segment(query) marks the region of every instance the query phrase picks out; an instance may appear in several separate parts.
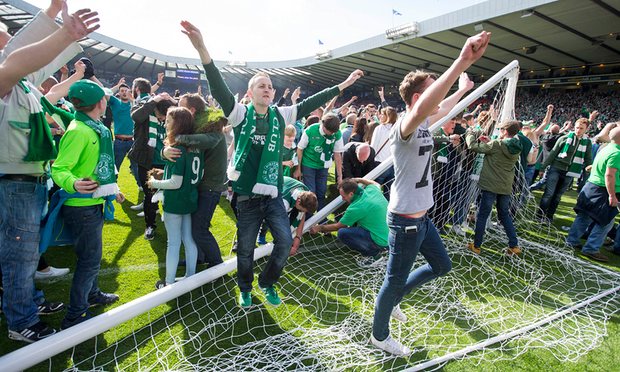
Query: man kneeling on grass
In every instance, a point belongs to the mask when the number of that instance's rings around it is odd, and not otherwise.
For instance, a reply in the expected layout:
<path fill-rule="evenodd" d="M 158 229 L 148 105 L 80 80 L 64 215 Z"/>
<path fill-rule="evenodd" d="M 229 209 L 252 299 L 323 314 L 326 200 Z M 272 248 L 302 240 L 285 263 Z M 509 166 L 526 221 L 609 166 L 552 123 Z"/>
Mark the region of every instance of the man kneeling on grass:
<path fill-rule="evenodd" d="M 338 237 L 340 241 L 350 248 L 369 258 L 365 261 L 365 265 L 372 265 L 380 258 L 382 253 L 387 249 L 389 229 L 386 220 L 388 201 L 383 195 L 380 185 L 374 181 L 360 178 L 344 179 L 339 186 L 340 195 L 349 205 L 339 222 L 332 224 L 313 226 L 310 230 L 311 234 L 338 231 Z"/>

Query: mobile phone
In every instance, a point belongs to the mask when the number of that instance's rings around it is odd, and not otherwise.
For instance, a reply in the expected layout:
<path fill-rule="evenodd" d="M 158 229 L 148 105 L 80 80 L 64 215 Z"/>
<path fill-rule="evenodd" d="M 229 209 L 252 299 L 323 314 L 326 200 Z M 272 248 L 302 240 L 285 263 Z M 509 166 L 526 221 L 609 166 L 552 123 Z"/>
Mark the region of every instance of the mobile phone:
<path fill-rule="evenodd" d="M 418 229 L 417 225 L 412 225 L 414 226 L 409 226 L 405 227 L 405 230 L 404 228 L 405 233 L 416 232 L 418 231 Z"/>

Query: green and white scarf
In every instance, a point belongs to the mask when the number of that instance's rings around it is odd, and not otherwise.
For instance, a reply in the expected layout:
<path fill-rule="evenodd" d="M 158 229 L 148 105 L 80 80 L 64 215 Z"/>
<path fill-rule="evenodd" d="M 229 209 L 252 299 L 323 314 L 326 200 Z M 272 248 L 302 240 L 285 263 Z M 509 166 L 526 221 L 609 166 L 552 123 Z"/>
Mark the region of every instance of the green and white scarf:
<path fill-rule="evenodd" d="M 28 162 L 47 161 L 57 158 L 57 150 L 48 124 L 43 110 L 43 106 L 41 102 L 46 99 L 42 96 L 39 100 L 25 83 L 26 79 L 22 79 L 19 83 L 24 92 L 28 102 L 29 111 L 29 123 L 30 131 L 28 147 L 28 152 L 23 160 Z"/>
<path fill-rule="evenodd" d="M 269 129 L 266 138 L 266 142 L 263 148 L 256 178 L 256 180 L 245 181 L 254 183 L 252 190 L 252 194 L 267 195 L 276 198 L 278 194 L 278 183 L 280 164 L 280 135 L 281 130 L 276 107 L 269 107 L 267 112 L 269 125 Z M 237 182 L 245 164 L 252 145 L 252 139 L 256 130 L 256 114 L 255 109 L 251 103 L 247 106 L 246 121 L 242 126 L 240 133 L 235 139 L 235 152 L 232 164 L 228 168 L 227 175 L 231 181 Z M 245 185 L 246 190 L 251 185 Z"/>
<path fill-rule="evenodd" d="M 85 114 L 79 111 L 75 113 L 75 120 L 83 123 L 95 131 L 99 136 L 99 142 L 100 146 L 99 153 L 99 160 L 94 171 L 99 186 L 92 195 L 93 199 L 119 193 L 120 191 L 116 182 L 116 173 L 112 138 L 110 130 L 102 123 L 94 120 Z"/>
<path fill-rule="evenodd" d="M 575 152 L 567 173 L 567 176 L 576 178 L 580 177 L 583 167 L 584 160 L 588 144 L 590 140 L 585 134 L 577 141 L 576 135 L 574 131 L 570 131 L 568 135 L 565 143 L 562 149 L 558 155 L 558 158 L 565 158 L 568 156 L 568 152 L 571 146 L 576 146 Z"/>
<path fill-rule="evenodd" d="M 157 142 L 159 131 L 159 126 L 163 125 L 163 123 L 161 124 L 153 112 L 149 116 L 149 121 L 148 140 L 147 145 L 152 148 L 157 148 Z M 139 98 L 137 104 L 143 104 L 147 102 L 151 99 L 150 94 L 142 93 Z"/>
<path fill-rule="evenodd" d="M 448 153 L 448 143 L 446 142 L 442 142 L 437 153 L 437 161 L 441 163 L 447 163 L 448 161 L 448 157 L 447 159 Z M 448 137 L 443 128 L 440 128 L 440 133 L 441 137 Z"/>

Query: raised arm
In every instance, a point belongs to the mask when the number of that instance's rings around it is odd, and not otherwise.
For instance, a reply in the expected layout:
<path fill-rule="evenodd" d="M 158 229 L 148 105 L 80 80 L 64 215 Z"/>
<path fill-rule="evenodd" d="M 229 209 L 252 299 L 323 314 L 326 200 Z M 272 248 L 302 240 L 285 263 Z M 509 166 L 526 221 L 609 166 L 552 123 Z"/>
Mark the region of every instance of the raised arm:
<path fill-rule="evenodd" d="M 80 59 L 74 65 L 75 69 L 75 73 L 65 80 L 53 86 L 45 96 L 53 105 L 61 98 L 67 96 L 70 86 L 74 83 L 83 78 L 85 71 L 86 66 Z"/>
<path fill-rule="evenodd" d="M 436 114 L 431 116 L 430 119 L 431 124 L 434 123 L 448 114 L 460 100 L 464 95 L 467 92 L 473 88 L 474 84 L 469 78 L 467 74 L 464 71 L 459 78 L 459 86 L 457 91 L 442 101 L 439 106 L 439 109 Z"/>
<path fill-rule="evenodd" d="M 70 15 L 68 14 L 66 2 L 62 2 L 62 8 L 63 26 L 47 37 L 40 41 L 23 47 L 16 50 L 9 54 L 7 58 L 0 64 L 0 97 L 4 97 L 22 78 L 29 74 L 39 70 L 51 62 L 66 48 L 73 42 L 77 41 L 99 28 L 97 14 L 89 9 L 82 9 Z"/>
<path fill-rule="evenodd" d="M 483 31 L 479 34 L 472 37 L 468 38 L 460 53 L 459 57 L 455 60 L 445 73 L 443 74 L 423 92 L 410 110 L 406 114 L 401 123 L 400 129 L 402 138 L 408 138 L 426 118 L 432 115 L 447 94 L 451 87 L 461 74 L 483 55 L 487 47 L 490 40 L 491 33 Z"/>
<path fill-rule="evenodd" d="M 357 80 L 363 76 L 363 71 L 358 69 L 352 72 L 346 80 L 334 87 L 325 89 L 309 97 L 297 104 L 297 110 L 296 121 L 307 115 L 330 99 L 336 96 L 345 89 L 354 84 Z"/>
<path fill-rule="evenodd" d="M 205 70 L 211 93 L 223 109 L 225 116 L 229 116 L 235 105 L 235 101 L 234 96 L 223 79 L 220 72 L 214 64 L 210 55 L 206 47 L 201 33 L 199 29 L 188 21 L 182 21 L 181 24 L 183 28 L 182 32 L 187 36 L 198 53 Z"/>
<path fill-rule="evenodd" d="M 542 122 L 534 131 L 534 132 L 537 136 L 541 136 L 550 123 L 554 107 L 554 106 L 550 104 L 550 105 L 547 106 L 547 109 L 546 114 Z"/>
<path fill-rule="evenodd" d="M 163 72 L 159 72 L 161 73 L 158 73 L 157 81 L 151 86 L 151 94 L 154 94 L 163 84 L 163 80 L 165 75 Z"/>

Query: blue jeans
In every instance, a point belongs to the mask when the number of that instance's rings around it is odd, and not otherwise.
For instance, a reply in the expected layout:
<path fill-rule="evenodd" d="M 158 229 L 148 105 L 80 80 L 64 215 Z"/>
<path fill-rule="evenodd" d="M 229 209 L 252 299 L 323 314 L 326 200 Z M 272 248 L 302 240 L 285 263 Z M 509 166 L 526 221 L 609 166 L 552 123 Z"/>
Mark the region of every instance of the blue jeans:
<path fill-rule="evenodd" d="M 47 190 L 45 185 L 31 182 L 14 181 L 0 178 L 0 242 L 0 266 L 2 270 L 2 283 L 4 291 L 2 305 L 2 309 L 6 317 L 9 330 L 18 331 L 38 323 L 39 319 L 33 293 L 34 287 L 34 276 L 39 259 L 40 224 L 42 213 L 47 201 Z"/>
<path fill-rule="evenodd" d="M 385 279 L 377 297 L 373 322 L 373 336 L 380 341 L 385 340 L 389 335 L 389 323 L 391 312 L 396 305 L 412 290 L 435 278 L 445 275 L 451 270 L 451 262 L 443 243 L 432 221 L 426 216 L 419 218 L 408 218 L 388 212 L 387 221 L 390 230 L 388 242 L 389 246 L 389 255 Z M 419 251 L 424 256 L 428 263 L 419 267 L 412 272 L 410 272 Z"/>
<path fill-rule="evenodd" d="M 538 190 L 543 188 L 546 184 L 547 180 L 548 171 L 550 167 L 547 167 L 543 172 L 541 178 L 535 183 L 530 186 L 530 191 Z"/>
<path fill-rule="evenodd" d="M 536 170 L 536 168 L 535 164 L 533 165 L 528 165 L 526 169 L 525 170 L 525 177 L 526 187 L 528 187 L 532 184 L 534 175 Z"/>
<path fill-rule="evenodd" d="M 509 247 L 514 247 L 518 246 L 518 242 L 515 228 L 509 212 L 511 197 L 510 195 L 503 195 L 484 190 L 481 190 L 481 195 L 478 213 L 476 217 L 476 221 L 474 241 L 474 246 L 481 247 L 485 231 L 487 220 L 491 212 L 493 204 L 495 201 L 499 219 L 507 235 Z"/>
<path fill-rule="evenodd" d="M 204 263 L 208 263 L 210 267 L 219 264 L 223 262 L 219 246 L 214 236 L 210 231 L 211 222 L 216 208 L 219 202 L 221 194 L 220 192 L 205 190 L 199 190 L 198 199 L 198 209 L 191 216 L 192 236 L 198 249 L 197 260 Z"/>
<path fill-rule="evenodd" d="M 61 212 L 66 225 L 71 229 L 73 236 L 73 246 L 77 261 L 70 292 L 70 303 L 66 315 L 66 319 L 74 319 L 86 312 L 89 307 L 89 298 L 97 296 L 100 292 L 97 280 L 102 254 L 102 232 L 104 220 L 103 216 L 102 205 L 76 207 L 63 205 Z"/>
<path fill-rule="evenodd" d="M 371 233 L 367 230 L 361 227 L 350 227 L 346 228 L 342 228 L 338 230 L 338 238 L 343 244 L 365 256 L 375 256 L 382 252 L 385 248 L 378 245 L 372 240 Z"/>
<path fill-rule="evenodd" d="M 278 196 L 277 198 L 261 197 L 238 201 L 237 206 L 238 213 L 237 228 L 238 241 L 237 252 L 237 278 L 239 287 L 242 292 L 251 292 L 253 279 L 254 251 L 256 238 L 263 220 L 266 220 L 274 239 L 274 247 L 266 265 L 258 278 L 259 286 L 263 288 L 271 286 L 277 282 L 287 261 L 293 241 L 289 221 L 282 198 Z"/>
<path fill-rule="evenodd" d="M 318 202 L 318 209 L 316 210 L 321 210 L 325 204 L 325 197 L 327 189 L 328 169 L 326 168 L 320 169 L 316 169 L 305 166 L 302 166 L 303 182 L 309 189 L 311 191 L 316 194 Z"/>
<path fill-rule="evenodd" d="M 594 253 L 599 252 L 599 250 L 602 245 L 607 234 L 612 228 L 615 222 L 613 218 L 608 224 L 604 226 L 597 223 L 595 223 L 588 237 L 585 245 L 583 245 L 582 252 L 585 253 Z M 571 226 L 567 239 L 567 243 L 573 246 L 581 245 L 581 238 L 593 221 L 586 213 L 578 213 L 574 220 L 573 224 Z M 616 242 L 619 234 L 616 234 Z"/>
<path fill-rule="evenodd" d="M 574 178 L 566 175 L 567 171 L 563 171 L 554 167 L 549 167 L 547 171 L 547 178 L 545 190 L 540 201 L 540 212 L 544 214 L 549 220 L 553 220 L 554 215 L 560 202 L 562 196 L 571 184 Z"/>
<path fill-rule="evenodd" d="M 185 214 L 183 215 L 164 212 L 164 223 L 167 233 L 166 271 L 166 284 L 174 284 L 178 266 L 181 242 L 182 242 L 185 248 L 186 268 L 185 278 L 195 274 L 196 270 L 197 256 L 197 248 L 192 235 L 192 218 L 191 214 Z"/>
<path fill-rule="evenodd" d="M 123 141 L 116 139 L 114 142 L 114 148 L 115 164 L 116 168 L 120 173 L 120 168 L 124 159 L 129 151 L 133 145 L 134 141 Z M 138 186 L 141 186 L 139 181 L 137 164 L 130 159 L 130 170 L 134 177 Z"/>

